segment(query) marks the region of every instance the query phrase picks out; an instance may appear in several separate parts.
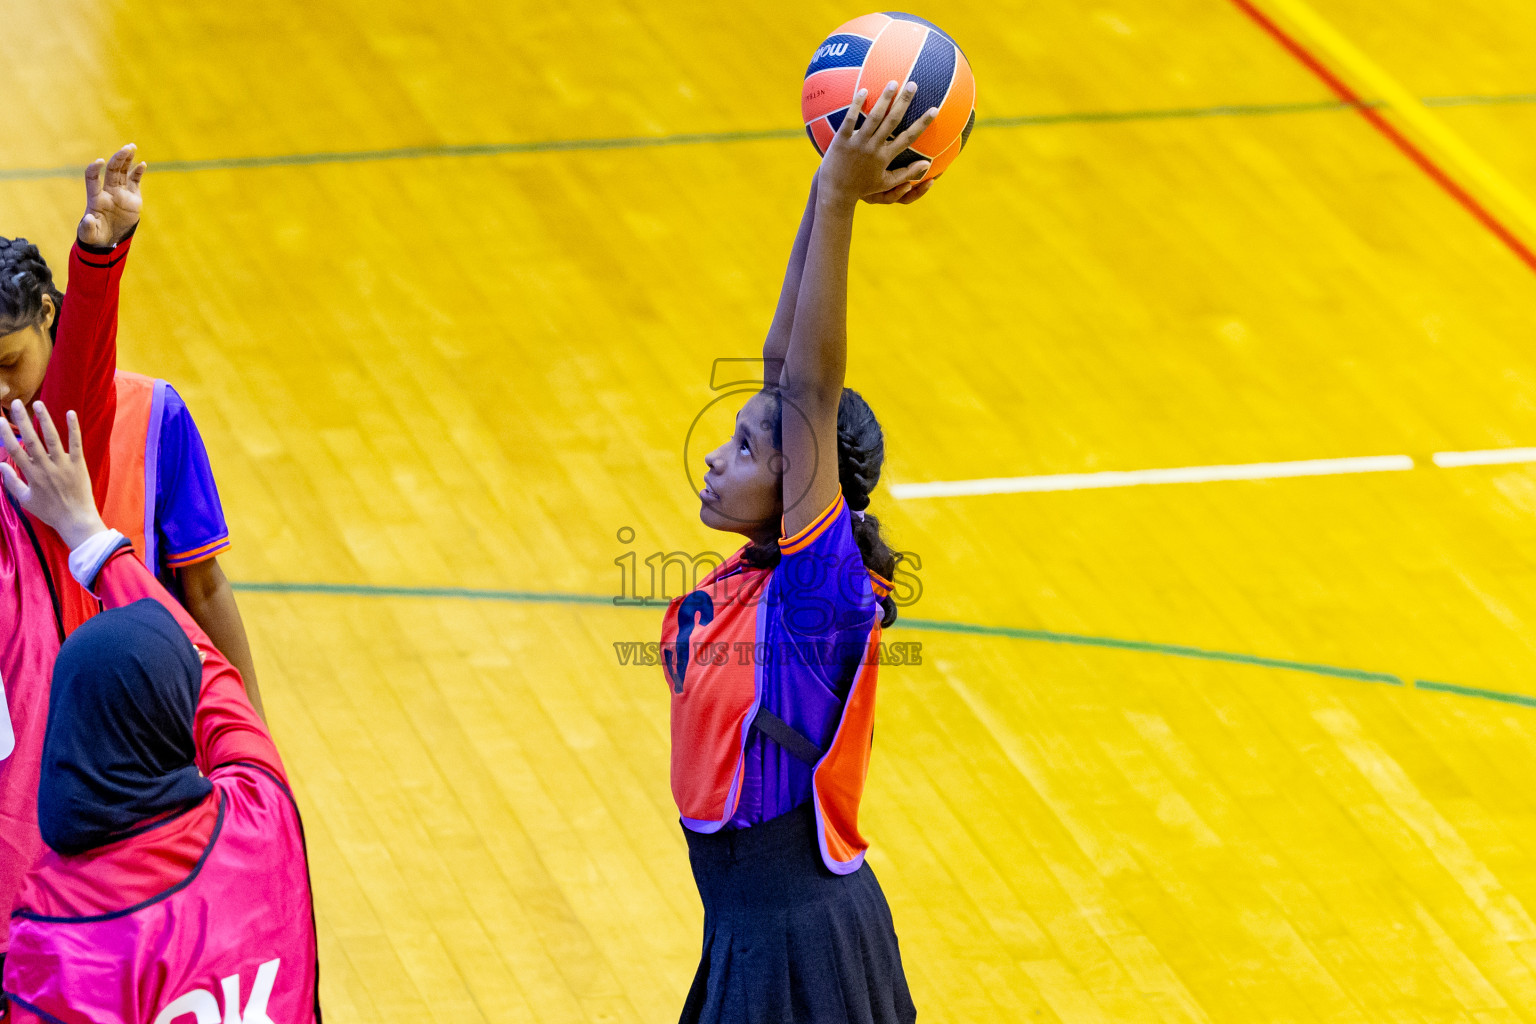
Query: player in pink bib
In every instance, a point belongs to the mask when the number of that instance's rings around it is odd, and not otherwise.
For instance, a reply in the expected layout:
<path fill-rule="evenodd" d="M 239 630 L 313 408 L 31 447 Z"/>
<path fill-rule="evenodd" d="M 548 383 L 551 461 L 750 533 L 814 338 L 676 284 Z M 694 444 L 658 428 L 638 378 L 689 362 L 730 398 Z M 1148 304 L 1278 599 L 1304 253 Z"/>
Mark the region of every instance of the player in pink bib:
<path fill-rule="evenodd" d="M 893 171 L 889 165 L 934 119 L 930 109 L 900 136 L 895 133 L 917 89 L 892 82 L 862 117 L 863 90 L 846 113 L 815 177 L 764 350 L 764 387 L 739 411 L 734 435 L 708 456 L 700 516 L 707 526 L 744 535 L 749 543 L 668 609 L 661 642 L 671 697 L 671 781 L 705 915 L 702 957 L 680 1018 L 684 1024 L 909 1024 L 915 1016 L 889 908 L 866 857 L 857 817 L 872 746 L 880 632 L 896 618 L 889 593 L 896 557 L 867 508 L 884 459 L 883 432 L 865 400 L 845 386 L 847 272 L 857 202 L 911 202 L 928 190 L 926 160 Z"/>
<path fill-rule="evenodd" d="M 92 497 L 77 418 L 70 412 L 67 451 L 41 403 L 37 407 L 41 438 L 17 402 L 0 436 L 15 466 L 0 469 L 5 489 L 20 506 L 54 528 L 70 549 L 69 570 L 107 609 L 74 632 L 59 651 L 43 747 L 38 807 L 40 831 L 49 848 L 29 873 L 14 912 L 2 984 L 16 1024 L 309 1024 L 319 1021 L 317 947 L 302 827 L 274 741 L 247 698 L 239 674 L 134 554 L 126 538 L 104 526 Z"/>

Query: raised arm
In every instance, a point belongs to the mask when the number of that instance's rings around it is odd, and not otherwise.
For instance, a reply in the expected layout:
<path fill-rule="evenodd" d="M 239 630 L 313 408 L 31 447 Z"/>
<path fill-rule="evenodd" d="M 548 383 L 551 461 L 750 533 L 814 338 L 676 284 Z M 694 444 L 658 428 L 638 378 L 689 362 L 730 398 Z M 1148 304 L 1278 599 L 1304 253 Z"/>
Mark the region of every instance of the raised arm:
<path fill-rule="evenodd" d="M 801 281 L 795 303 L 789 344 L 780 376 L 785 470 L 782 485 L 786 501 L 782 529 L 791 536 L 810 524 L 836 497 L 840 488 L 837 466 L 836 420 L 846 367 L 846 294 L 854 212 L 860 198 L 878 196 L 883 201 L 900 201 L 927 171 L 928 160 L 890 171 L 887 166 L 930 125 L 938 110 L 929 110 L 898 137 L 891 138 L 915 92 L 915 83 L 899 90 L 890 82 L 860 125 L 859 114 L 867 97 L 865 89 L 857 93 L 829 147 L 819 171 Z"/>
<path fill-rule="evenodd" d="M 818 176 L 813 176 L 807 202 L 792 248 L 774 315 L 763 348 L 764 382 L 778 382 L 780 378 L 786 354 L 789 348 L 809 240 L 814 222 L 818 191 Z"/>
<path fill-rule="evenodd" d="M 67 413 L 69 444 L 66 449 L 44 404 L 34 405 L 39 433 L 19 401 L 12 403 L 9 419 L 0 418 L 0 442 L 14 464 L 0 463 L 0 484 L 26 511 L 51 526 L 70 549 L 70 572 L 110 609 L 145 599 L 155 600 L 170 611 L 197 650 L 204 668 L 194 729 L 198 763 L 205 774 L 217 766 L 237 760 L 256 762 L 287 782 L 271 736 L 245 694 L 240 676 L 197 624 L 148 571 L 121 535 L 108 531 L 93 500 L 83 452 L 79 419 L 73 411 Z"/>
<path fill-rule="evenodd" d="M 68 289 L 59 317 L 56 340 L 38 398 L 54 409 L 75 411 L 79 414 L 97 506 L 104 504 L 109 478 L 109 441 L 115 414 L 116 336 L 119 288 L 133 234 L 142 210 L 140 184 L 147 165 L 134 162 L 137 148 L 127 144 L 109 160 L 98 159 L 85 169 L 86 206 L 69 259 Z"/>
<path fill-rule="evenodd" d="M 790 343 L 808 246 L 815 218 L 819 180 L 819 175 L 813 175 L 808 200 L 792 248 L 774 315 L 763 347 L 764 379 L 767 383 L 780 381 L 784 360 Z M 911 203 L 925 195 L 936 179 L 914 184 L 911 180 L 905 179 L 887 191 L 861 197 L 866 202 L 874 204 Z"/>

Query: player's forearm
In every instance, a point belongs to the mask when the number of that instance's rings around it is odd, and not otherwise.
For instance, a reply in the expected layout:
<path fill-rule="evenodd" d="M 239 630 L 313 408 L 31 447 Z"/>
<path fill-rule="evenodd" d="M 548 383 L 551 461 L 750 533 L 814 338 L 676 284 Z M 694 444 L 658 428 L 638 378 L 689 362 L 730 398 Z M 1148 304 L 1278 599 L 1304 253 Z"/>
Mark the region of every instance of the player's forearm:
<path fill-rule="evenodd" d="M 239 672 L 251 704 L 265 722 L 265 716 L 249 642 L 232 589 L 216 558 L 180 570 L 180 580 L 187 610 L 207 635 L 213 644 Z"/>
<path fill-rule="evenodd" d="M 763 348 L 764 380 L 770 382 L 779 381 L 785 357 L 789 347 L 810 238 L 814 222 L 818 195 L 817 178 L 813 176 L 806 206 L 792 248 L 775 313 Z"/>
<path fill-rule="evenodd" d="M 216 587 L 195 587 L 185 607 L 173 599 L 118 535 L 105 532 L 76 548 L 70 568 L 82 585 L 88 585 L 107 609 L 120 608 L 144 598 L 155 600 L 171 614 L 198 652 L 203 665 L 194 730 L 199 766 L 206 772 L 220 764 L 239 759 L 254 760 L 287 779 L 264 721 L 253 677 L 243 678 L 235 673 L 240 667 L 225 652 L 227 646 L 238 646 L 249 664 L 249 651 L 234 603 L 221 571 L 216 573 L 228 598 L 227 613 L 221 613 Z M 228 639 L 231 616 L 239 645 Z M 96 569 L 97 550 L 110 553 Z M 211 582 L 215 573 L 201 573 L 204 582 Z"/>
<path fill-rule="evenodd" d="M 785 394 L 812 405 L 836 401 L 843 386 L 846 363 L 846 306 L 848 270 L 855 204 L 822 196 L 819 200 L 809 239 L 789 347 L 781 377 Z"/>
<path fill-rule="evenodd" d="M 59 318 L 57 338 L 39 396 L 48 407 L 61 413 L 75 410 L 81 425 L 83 445 L 97 505 L 103 505 L 109 482 L 109 441 L 115 414 L 116 337 L 120 284 L 132 238 L 132 232 L 113 247 L 84 246 L 78 243 L 70 250 L 68 291 Z"/>

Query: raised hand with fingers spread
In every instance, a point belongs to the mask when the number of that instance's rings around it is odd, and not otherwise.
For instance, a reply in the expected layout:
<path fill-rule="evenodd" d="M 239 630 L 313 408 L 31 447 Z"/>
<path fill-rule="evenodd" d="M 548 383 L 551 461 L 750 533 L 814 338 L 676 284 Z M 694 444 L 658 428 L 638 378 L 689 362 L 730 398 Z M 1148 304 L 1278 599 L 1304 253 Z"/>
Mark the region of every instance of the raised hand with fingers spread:
<path fill-rule="evenodd" d="M 39 401 L 32 406 L 41 428 L 41 436 L 28 417 L 26 409 L 18 399 L 9 408 L 10 419 L 0 419 L 0 442 L 12 462 L 0 462 L 0 483 L 24 510 L 51 526 L 70 549 L 106 528 L 92 496 L 91 482 L 83 452 L 83 443 L 78 419 L 74 411 L 67 412 L 68 447 L 64 444 L 45 405 Z"/>
<path fill-rule="evenodd" d="M 930 108 L 900 135 L 894 135 L 917 91 L 916 83 L 909 82 L 902 88 L 893 80 L 884 89 L 866 117 L 859 118 L 868 95 L 866 89 L 858 91 L 824 157 L 819 177 L 822 194 L 851 203 L 861 198 L 876 203 L 910 202 L 926 193 L 933 182 L 917 184 L 930 167 L 931 161 L 919 160 L 903 168 L 890 169 L 890 163 L 920 137 L 938 115 L 938 108 Z"/>
<path fill-rule="evenodd" d="M 141 182 L 148 165 L 143 162 L 135 164 L 136 146 L 132 142 L 119 149 L 110 159 L 97 158 L 85 169 L 86 209 L 77 231 L 78 240 L 84 245 L 112 246 L 122 241 L 139 222 L 142 205 Z"/>

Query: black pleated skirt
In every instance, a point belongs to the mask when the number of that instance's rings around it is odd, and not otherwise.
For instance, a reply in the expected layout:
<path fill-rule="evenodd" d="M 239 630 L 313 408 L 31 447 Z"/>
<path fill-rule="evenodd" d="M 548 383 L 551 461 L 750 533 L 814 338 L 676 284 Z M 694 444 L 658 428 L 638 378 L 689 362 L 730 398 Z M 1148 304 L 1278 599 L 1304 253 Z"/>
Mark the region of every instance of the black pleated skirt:
<path fill-rule="evenodd" d="M 850 875 L 836 876 L 821 863 L 810 804 L 752 828 L 705 835 L 685 829 L 691 863 L 705 911 L 702 957 L 679 1024 L 908 1024 L 916 1018 L 887 901 L 868 863 Z"/>

